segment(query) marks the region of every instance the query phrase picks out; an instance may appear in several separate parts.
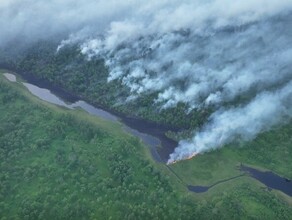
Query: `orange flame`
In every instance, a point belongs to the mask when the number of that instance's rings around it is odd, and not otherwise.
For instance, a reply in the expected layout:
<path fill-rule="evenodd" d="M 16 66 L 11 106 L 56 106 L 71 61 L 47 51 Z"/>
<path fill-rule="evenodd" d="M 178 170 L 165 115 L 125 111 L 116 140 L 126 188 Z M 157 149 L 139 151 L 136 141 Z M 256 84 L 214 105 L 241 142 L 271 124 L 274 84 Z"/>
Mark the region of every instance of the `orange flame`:
<path fill-rule="evenodd" d="M 189 160 L 196 156 L 198 153 L 195 152 L 193 153 L 189 156 L 184 159 L 181 160 L 188 160 Z M 174 160 L 172 161 L 167 163 L 167 165 L 174 164 L 180 161 L 180 160 Z"/>
<path fill-rule="evenodd" d="M 190 156 L 185 159 L 188 160 L 189 160 L 196 156 L 197 154 L 195 151 L 194 153 L 190 155 Z"/>

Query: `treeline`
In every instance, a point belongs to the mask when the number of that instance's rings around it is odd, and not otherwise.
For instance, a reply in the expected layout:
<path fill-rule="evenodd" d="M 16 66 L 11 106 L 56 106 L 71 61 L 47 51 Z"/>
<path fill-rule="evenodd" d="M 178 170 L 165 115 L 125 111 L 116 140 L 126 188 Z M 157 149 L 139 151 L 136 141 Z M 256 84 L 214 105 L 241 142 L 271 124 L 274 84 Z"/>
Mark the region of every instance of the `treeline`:
<path fill-rule="evenodd" d="M 176 108 L 162 109 L 160 105 L 153 102 L 157 96 L 157 92 L 142 95 L 137 99 L 133 101 L 125 103 L 126 98 L 130 96 L 130 91 L 117 80 L 107 83 L 108 70 L 102 59 L 96 59 L 88 60 L 85 56 L 81 54 L 77 45 L 66 46 L 56 54 L 57 43 L 53 42 L 45 42 L 41 41 L 31 46 L 17 56 L 9 57 L 9 55 L 2 55 L 1 59 L 15 68 L 20 72 L 28 72 L 40 78 L 44 78 L 57 85 L 61 86 L 67 90 L 83 97 L 93 103 L 127 114 L 140 117 L 160 123 L 170 125 L 181 128 L 194 128 L 201 125 L 211 113 L 213 109 L 201 110 L 194 110 L 186 114 L 188 107 L 180 102 Z"/>

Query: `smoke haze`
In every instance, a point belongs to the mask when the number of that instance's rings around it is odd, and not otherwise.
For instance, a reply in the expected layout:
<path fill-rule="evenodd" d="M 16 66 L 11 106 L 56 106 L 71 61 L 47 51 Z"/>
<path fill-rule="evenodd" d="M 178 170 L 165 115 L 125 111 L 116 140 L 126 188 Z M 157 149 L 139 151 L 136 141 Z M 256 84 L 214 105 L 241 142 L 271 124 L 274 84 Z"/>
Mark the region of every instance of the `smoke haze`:
<path fill-rule="evenodd" d="M 116 80 L 130 89 L 132 95 L 127 100 L 133 100 L 141 95 L 157 92 L 157 96 L 153 102 L 164 108 L 174 107 L 179 103 L 187 103 L 188 109 L 186 113 L 194 109 L 212 107 L 216 109 L 204 126 L 189 140 L 182 140 L 174 153 L 170 155 L 169 162 L 185 159 L 194 154 L 218 148 L 238 139 L 251 140 L 258 134 L 284 122 L 291 118 L 292 66 L 292 0 L 258 0 L 234 1 L 230 0 L 188 1 L 171 0 L 167 1 L 117 1 L 113 0 L 103 1 L 75 1 L 71 0 L 57 1 L 10 0 L 0 3 L 0 46 L 15 38 L 22 38 L 26 43 L 60 34 L 67 35 L 56 49 L 60 50 L 68 44 L 75 43 L 80 44 L 80 52 L 87 55 L 89 59 L 104 58 L 110 71 L 108 81 Z"/>

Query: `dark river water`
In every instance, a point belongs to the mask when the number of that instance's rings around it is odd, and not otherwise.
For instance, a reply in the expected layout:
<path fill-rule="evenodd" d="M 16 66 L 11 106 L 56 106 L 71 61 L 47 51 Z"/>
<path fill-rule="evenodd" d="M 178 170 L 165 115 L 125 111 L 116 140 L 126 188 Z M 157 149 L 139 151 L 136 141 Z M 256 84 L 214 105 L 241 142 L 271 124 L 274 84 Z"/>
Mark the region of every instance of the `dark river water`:
<path fill-rule="evenodd" d="M 124 130 L 139 138 L 148 146 L 149 146 L 153 157 L 157 162 L 166 162 L 170 153 L 172 153 L 177 144 L 177 142 L 167 137 L 165 134 L 168 130 L 177 131 L 176 129 L 161 125 L 141 119 L 125 116 L 118 113 L 114 113 L 109 110 L 102 109 L 92 105 L 65 91 L 61 88 L 51 84 L 43 80 L 38 79 L 30 75 L 23 75 L 21 76 L 30 83 L 20 82 L 34 95 L 43 100 L 56 105 L 71 109 L 80 108 L 92 115 L 97 116 L 110 121 L 118 121 L 122 123 Z M 279 176 L 272 172 L 264 172 L 242 165 L 241 165 L 240 170 L 246 173 L 244 174 L 219 181 L 209 186 L 198 186 L 186 185 L 189 190 L 193 192 L 200 193 L 206 192 L 211 188 L 221 183 L 233 180 L 247 174 L 261 182 L 270 188 L 279 190 L 292 197 L 292 182 L 285 178 Z M 17 82 L 14 74 L 6 73 L 3 75 L 12 82 Z M 167 167 L 172 172 L 185 184 L 175 172 L 168 166 Z M 54 93 L 50 92 L 54 90 Z"/>
<path fill-rule="evenodd" d="M 256 169 L 242 165 L 241 165 L 240 169 L 245 172 L 249 174 L 252 177 L 256 179 L 265 185 L 269 188 L 279 190 L 286 194 L 290 196 L 292 196 L 292 181 L 286 178 L 280 176 L 270 171 L 260 171 Z"/>
<path fill-rule="evenodd" d="M 290 196 L 292 196 L 292 181 L 286 178 L 280 176 L 270 171 L 260 171 L 256 169 L 249 167 L 245 165 L 241 165 L 239 169 L 245 173 L 242 174 L 234 177 L 219 181 L 209 186 L 195 186 L 189 185 L 187 186 L 189 190 L 198 193 L 202 193 L 207 191 L 211 188 L 221 183 L 223 183 L 240 177 L 248 175 L 253 178 L 259 181 L 268 187 L 268 188 L 278 190 Z"/>
<path fill-rule="evenodd" d="M 117 113 L 111 112 L 92 105 L 65 91 L 61 88 L 41 79 L 38 79 L 30 75 L 20 75 L 28 82 L 21 82 L 32 94 L 45 101 L 56 105 L 71 109 L 81 108 L 88 113 L 95 116 L 111 121 L 117 121 L 121 122 L 124 126 L 124 130 L 128 132 L 141 139 L 144 143 L 150 147 L 151 151 L 153 157 L 156 161 L 165 163 L 168 159 L 170 153 L 172 153 L 174 149 L 177 145 L 177 142 L 167 137 L 165 134 L 168 130 L 176 131 L 176 129 L 141 119 L 122 115 Z M 16 82 L 16 78 L 14 74 L 6 73 L 3 75 L 12 82 Z"/>

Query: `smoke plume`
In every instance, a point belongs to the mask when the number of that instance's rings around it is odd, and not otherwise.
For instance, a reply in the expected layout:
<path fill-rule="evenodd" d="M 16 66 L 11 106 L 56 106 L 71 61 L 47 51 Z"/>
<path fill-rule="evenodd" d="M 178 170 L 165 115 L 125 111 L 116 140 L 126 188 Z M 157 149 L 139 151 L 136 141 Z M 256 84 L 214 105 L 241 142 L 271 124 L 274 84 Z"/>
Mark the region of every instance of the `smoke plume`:
<path fill-rule="evenodd" d="M 277 125 L 292 117 L 292 80 L 290 82 L 280 89 L 273 92 L 263 92 L 258 95 L 249 103 L 245 106 L 216 111 L 210 118 L 211 120 L 201 131 L 197 132 L 195 136 L 189 141 L 180 141 L 178 148 L 176 148 L 174 153 L 170 155 L 169 163 L 191 157 L 193 155 L 217 148 L 238 139 L 243 140 L 251 140 L 259 133 L 267 130 L 273 126 Z"/>
<path fill-rule="evenodd" d="M 1 31 L 0 46 L 12 39 L 20 37 L 26 42 L 62 34 L 69 35 L 60 44 L 57 51 L 68 44 L 79 44 L 81 53 L 87 55 L 89 59 L 103 58 L 110 70 L 108 81 L 115 80 L 130 89 L 132 95 L 127 100 L 133 100 L 137 97 L 155 92 L 159 95 L 152 101 L 163 108 L 173 108 L 179 103 L 185 103 L 188 107 L 186 114 L 194 109 L 213 107 L 215 111 L 203 127 L 189 140 L 182 140 L 174 153 L 170 155 L 169 162 L 187 158 L 195 154 L 218 148 L 238 139 L 251 140 L 258 134 L 284 122 L 291 118 L 292 62 L 292 0 L 248 0 L 244 1 L 222 0 L 188 0 L 134 1 L 130 0 L 122 1 L 111 0 L 105 1 L 75 1 L 71 0 L 57 1 L 10 0 L 0 4 L 0 25 Z"/>

